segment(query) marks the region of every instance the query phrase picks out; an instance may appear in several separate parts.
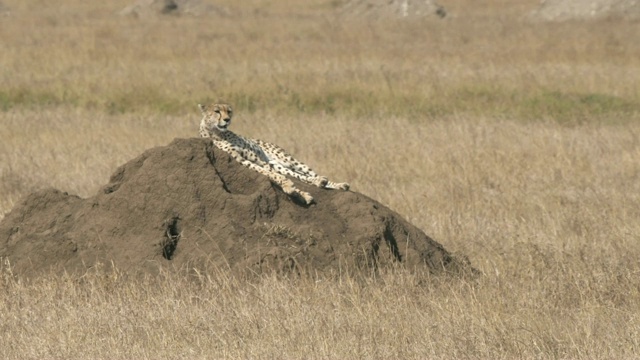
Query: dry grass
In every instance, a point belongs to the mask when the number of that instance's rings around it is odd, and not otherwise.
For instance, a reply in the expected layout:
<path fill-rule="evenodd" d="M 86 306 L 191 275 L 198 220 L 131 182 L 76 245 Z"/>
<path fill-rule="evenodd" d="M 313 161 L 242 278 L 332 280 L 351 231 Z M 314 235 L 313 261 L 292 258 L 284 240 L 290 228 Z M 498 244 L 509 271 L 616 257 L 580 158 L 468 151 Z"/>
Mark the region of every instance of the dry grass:
<path fill-rule="evenodd" d="M 286 280 L 269 277 L 249 282 L 218 271 L 186 280 L 183 270 L 160 279 L 132 279 L 120 273 L 88 273 L 84 278 L 42 278 L 30 283 L 13 277 L 5 264 L 0 282 L 0 357 L 5 358 L 321 358 L 640 358 L 640 101 L 640 23 L 613 22 L 529 25 L 512 19 L 536 4 L 489 1 L 484 9 L 464 0 L 447 6 L 456 17 L 440 22 L 405 24 L 348 24 L 328 16 L 337 2 L 317 1 L 307 7 L 278 0 L 267 6 L 258 0 L 241 4 L 220 1 L 236 11 L 230 19 L 177 18 L 137 20 L 113 16 L 127 1 L 94 4 L 70 0 L 65 8 L 45 2 L 3 2 L 14 11 L 11 17 L 0 18 L 0 107 L 0 214 L 9 211 L 22 195 L 48 185 L 88 197 L 106 182 L 114 168 L 147 148 L 196 134 L 199 117 L 195 103 L 222 97 L 236 104 L 236 131 L 278 143 L 333 178 L 348 180 L 356 190 L 384 202 L 451 250 L 465 254 L 485 275 L 476 280 L 432 278 L 395 269 L 374 278 L 351 278 Z"/>
<path fill-rule="evenodd" d="M 65 104 L 88 109 L 98 109 L 116 114 L 143 111 L 168 114 L 192 113 L 193 103 L 212 97 L 227 99 L 245 112 L 266 109 L 286 116 L 300 112 L 341 113 L 352 116 L 396 115 L 420 120 L 462 112 L 491 116 L 498 114 L 530 119 L 548 116 L 565 121 L 576 121 L 588 115 L 597 119 L 615 113 L 637 113 L 640 108 L 636 79 L 640 76 L 640 24 L 607 22 L 584 24 L 535 25 L 512 20 L 536 4 L 516 6 L 498 2 L 483 12 L 467 1 L 452 8 L 454 19 L 432 22 L 367 24 L 352 24 L 332 16 L 331 3 L 317 0 L 315 5 L 288 4 L 282 0 L 268 4 L 228 4 L 235 15 L 222 19 L 193 18 L 133 19 L 112 16 L 125 4 L 83 5 L 77 0 L 66 0 L 74 6 L 15 4 L 15 17 L 3 18 L 2 39 L 5 50 L 0 56 L 3 79 L 0 91 L 0 106 L 6 108 Z"/>
<path fill-rule="evenodd" d="M 638 301 L 623 304 L 607 298 L 598 299 L 594 294 L 605 295 L 604 288 L 581 289 L 574 285 L 566 289 L 567 295 L 559 295 L 556 281 L 578 280 L 559 276 L 557 268 L 546 280 L 532 278 L 525 289 L 510 276 L 485 278 L 478 283 L 439 279 L 393 271 L 368 279 L 343 278 L 326 281 L 288 280 L 266 277 L 257 282 L 238 281 L 222 272 L 194 278 L 186 282 L 184 275 L 167 275 L 161 279 L 131 281 L 114 273 L 103 275 L 90 274 L 79 280 L 64 278 L 46 279 L 27 285 L 10 280 L 3 282 L 2 308 L 3 332 L 1 353 L 4 358 L 369 358 L 628 358 L 638 354 L 638 313 L 631 310 Z M 611 285 L 617 290 L 627 290 L 628 277 Z M 601 280 L 586 273 L 583 283 L 593 285 Z"/>

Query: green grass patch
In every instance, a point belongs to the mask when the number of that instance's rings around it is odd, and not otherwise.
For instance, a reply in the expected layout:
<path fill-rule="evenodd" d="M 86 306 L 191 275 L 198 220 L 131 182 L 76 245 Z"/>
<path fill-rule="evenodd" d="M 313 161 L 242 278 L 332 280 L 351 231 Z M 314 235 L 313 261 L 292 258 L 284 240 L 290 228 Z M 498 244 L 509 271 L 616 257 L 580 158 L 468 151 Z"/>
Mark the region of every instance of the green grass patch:
<path fill-rule="evenodd" d="M 236 90 L 220 93 L 218 98 L 190 99 L 187 94 L 175 98 L 155 88 L 143 87 L 120 91 L 114 90 L 106 94 L 90 94 L 75 92 L 71 90 L 55 91 L 28 89 L 0 89 L 0 108 L 3 112 L 13 108 L 40 108 L 60 106 L 80 107 L 100 110 L 112 114 L 134 113 L 143 111 L 174 115 L 194 111 L 196 104 L 222 100 L 231 103 L 238 112 L 252 113 L 264 108 L 281 115 L 289 115 L 321 113 L 332 115 L 341 115 L 359 118 L 387 116 L 402 117 L 418 121 L 443 117 L 455 114 L 471 114 L 477 116 L 509 118 L 528 121 L 550 120 L 565 124 L 580 123 L 587 121 L 623 122 L 636 118 L 640 111 L 640 101 L 601 93 L 570 93 L 553 90 L 538 89 L 531 91 L 525 91 L 494 86 L 473 85 L 454 88 L 431 94 L 415 90 L 396 91 L 392 93 L 383 89 L 344 88 L 324 89 L 283 89 L 254 88 L 246 92 Z"/>
<path fill-rule="evenodd" d="M 141 110 L 157 112 L 156 113 L 174 115 L 182 112 L 186 109 L 187 104 L 163 94 L 154 88 L 135 88 L 122 93 L 115 93 L 111 96 L 104 103 L 97 105 L 111 114 L 134 113 Z"/>
<path fill-rule="evenodd" d="M 19 89 L 0 89 L 0 109 L 4 112 L 16 107 L 31 108 L 67 105 L 71 105 L 76 106 L 79 98 L 67 92 L 58 93 L 50 90 L 41 90 L 21 88 Z"/>
<path fill-rule="evenodd" d="M 518 107 L 519 111 L 518 115 L 525 118 L 550 118 L 560 122 L 582 122 L 588 119 L 598 118 L 599 119 L 606 118 L 612 115 L 624 115 L 631 116 L 640 113 L 640 102 L 634 101 L 607 94 L 591 93 L 564 93 L 557 91 L 543 91 L 543 92 L 529 96 Z"/>

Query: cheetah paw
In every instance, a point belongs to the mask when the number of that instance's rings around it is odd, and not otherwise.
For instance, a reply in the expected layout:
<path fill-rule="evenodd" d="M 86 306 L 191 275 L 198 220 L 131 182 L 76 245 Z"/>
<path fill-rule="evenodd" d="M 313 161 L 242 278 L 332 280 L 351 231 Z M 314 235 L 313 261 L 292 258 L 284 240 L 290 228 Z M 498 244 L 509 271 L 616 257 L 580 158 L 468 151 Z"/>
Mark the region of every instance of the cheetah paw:
<path fill-rule="evenodd" d="M 303 191 L 300 191 L 299 194 L 305 202 L 308 205 L 312 204 L 314 201 L 313 197 L 308 193 Z"/>

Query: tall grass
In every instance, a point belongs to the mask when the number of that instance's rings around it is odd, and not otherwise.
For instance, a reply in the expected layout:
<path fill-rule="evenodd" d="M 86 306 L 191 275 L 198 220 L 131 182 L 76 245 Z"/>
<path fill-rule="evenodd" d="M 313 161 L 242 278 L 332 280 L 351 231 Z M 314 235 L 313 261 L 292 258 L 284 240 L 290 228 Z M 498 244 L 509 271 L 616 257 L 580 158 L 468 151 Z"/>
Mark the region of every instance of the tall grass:
<path fill-rule="evenodd" d="M 235 105 L 234 129 L 239 133 L 277 143 L 330 177 L 351 182 L 353 189 L 384 202 L 452 251 L 467 255 L 483 275 L 476 279 L 435 278 L 393 268 L 374 277 L 315 279 L 263 278 L 249 281 L 218 271 L 195 275 L 184 269 L 152 279 L 132 278 L 121 272 L 88 272 L 83 278 L 46 276 L 30 281 L 13 275 L 6 263 L 0 273 L 0 355 L 4 358 L 216 358 L 220 357 L 285 358 L 632 358 L 640 356 L 640 210 L 639 35 L 638 23 L 608 20 L 596 23 L 526 24 L 517 17 L 532 6 L 527 2 L 456 2 L 447 7 L 452 18 L 418 23 L 349 23 L 332 15 L 337 2 L 218 2 L 233 10 L 228 18 L 123 18 L 113 15 L 128 2 L 91 3 L 68 0 L 63 7 L 45 2 L 5 2 L 13 14 L 0 20 L 0 213 L 7 213 L 26 193 L 50 185 L 85 197 L 94 194 L 116 167 L 147 148 L 197 134 L 198 112 L 195 103 L 223 98 Z"/>
<path fill-rule="evenodd" d="M 546 279 L 529 278 L 525 289 L 509 275 L 488 276 L 474 282 L 429 277 L 397 270 L 386 271 L 375 277 L 324 279 L 282 279 L 268 275 L 256 282 L 238 280 L 221 271 L 208 274 L 165 273 L 158 278 L 133 280 L 117 272 L 91 272 L 79 279 L 69 277 L 40 279 L 33 283 L 24 283 L 10 279 L 5 269 L 0 305 L 4 330 L 0 352 L 4 358 L 221 358 L 308 358 L 559 358 L 631 358 L 638 354 L 638 313 L 631 310 L 638 307 L 637 275 L 624 271 L 613 278 L 604 274 L 585 274 L 577 278 L 559 268 L 546 270 Z M 612 296 L 611 288 L 630 291 L 625 299 Z M 559 282 L 574 285 L 558 290 Z"/>

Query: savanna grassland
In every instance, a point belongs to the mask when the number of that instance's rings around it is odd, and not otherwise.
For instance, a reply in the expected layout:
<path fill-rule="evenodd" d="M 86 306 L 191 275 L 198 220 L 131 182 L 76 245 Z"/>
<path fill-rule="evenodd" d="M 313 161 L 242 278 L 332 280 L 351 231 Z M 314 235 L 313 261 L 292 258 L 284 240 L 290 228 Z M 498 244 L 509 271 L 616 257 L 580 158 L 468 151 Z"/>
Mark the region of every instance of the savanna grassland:
<path fill-rule="evenodd" d="M 466 255 L 482 275 L 476 278 L 436 277 L 394 269 L 370 277 L 323 279 L 239 279 L 220 271 L 189 278 L 179 272 L 151 279 L 132 279 L 122 272 L 88 271 L 84 277 L 46 277 L 28 280 L 12 275 L 9 259 L 3 259 L 0 281 L 0 358 L 475 358 L 502 359 L 525 358 L 615 359 L 640 357 L 640 23 L 607 18 L 598 22 L 530 23 L 521 19 L 538 1 L 450 1 L 448 18 L 416 22 L 345 20 L 334 15 L 341 1 L 217 1 L 229 10 L 229 16 L 123 18 L 116 13 L 130 3 L 123 0 L 107 2 L 3 1 L 12 12 L 0 19 L 0 214 L 8 213 L 23 195 L 48 186 L 84 196 L 94 194 L 116 168 L 149 147 L 167 144 L 172 138 L 196 136 L 199 117 L 196 103 L 223 99 L 235 105 L 235 131 L 277 143 L 330 177 L 351 182 L 352 188 L 383 202 L 455 253 Z"/>

